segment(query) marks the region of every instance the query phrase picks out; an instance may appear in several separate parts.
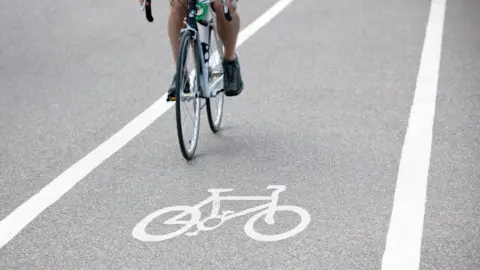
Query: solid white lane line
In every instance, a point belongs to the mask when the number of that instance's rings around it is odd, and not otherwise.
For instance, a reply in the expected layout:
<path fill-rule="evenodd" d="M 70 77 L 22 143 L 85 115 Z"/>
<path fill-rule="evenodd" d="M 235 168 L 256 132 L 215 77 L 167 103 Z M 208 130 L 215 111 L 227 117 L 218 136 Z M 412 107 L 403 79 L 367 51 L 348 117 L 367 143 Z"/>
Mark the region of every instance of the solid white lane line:
<path fill-rule="evenodd" d="M 33 220 L 47 208 L 58 200 L 93 170 L 101 164 L 149 126 L 170 108 L 173 106 L 174 102 L 166 103 L 166 92 L 162 97 L 111 137 L 95 149 L 54 179 L 45 187 L 17 208 L 0 222 L 0 249 L 2 248 L 27 226 Z M 276 16 L 285 8 L 294 1 L 292 0 L 280 0 L 253 22 L 243 29 L 239 34 L 237 44 L 237 48 L 252 36 Z"/>
<path fill-rule="evenodd" d="M 413 104 L 411 109 L 409 122 L 402 151 L 394 198 L 393 209 L 386 241 L 386 248 L 383 256 L 382 269 L 387 270 L 395 269 L 412 270 L 419 268 L 426 198 L 428 174 L 430 163 L 430 159 L 437 90 L 441 52 L 446 0 L 432 0 L 426 31 Z"/>

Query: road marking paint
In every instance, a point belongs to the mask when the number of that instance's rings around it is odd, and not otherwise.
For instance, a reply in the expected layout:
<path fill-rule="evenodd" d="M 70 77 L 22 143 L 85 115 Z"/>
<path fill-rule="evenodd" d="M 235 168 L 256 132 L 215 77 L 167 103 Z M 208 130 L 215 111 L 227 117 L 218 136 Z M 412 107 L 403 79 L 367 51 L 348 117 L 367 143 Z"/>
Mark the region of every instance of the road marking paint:
<path fill-rule="evenodd" d="M 167 93 L 164 95 L 120 130 L 91 152 L 70 167 L 37 193 L 17 208 L 0 222 L 0 249 L 2 248 L 27 226 L 31 222 L 47 208 L 58 200 L 93 170 L 128 143 L 156 120 L 169 109 L 173 106 L 174 102 L 168 103 L 165 101 Z M 239 34 L 237 41 L 237 48 L 252 36 L 276 16 L 285 8 L 294 1 L 292 0 L 280 0 L 253 22 L 243 29 Z"/>
<path fill-rule="evenodd" d="M 182 234 L 189 236 L 195 236 L 202 231 L 209 231 L 217 228 L 222 225 L 225 221 L 248 214 L 255 212 L 260 211 L 249 219 L 244 226 L 245 233 L 251 238 L 258 241 L 269 242 L 283 240 L 295 236 L 306 228 L 309 224 L 311 220 L 310 214 L 304 209 L 297 206 L 277 204 L 279 194 L 287 188 L 283 185 L 270 185 L 266 189 L 273 189 L 271 196 L 220 196 L 220 193 L 229 192 L 234 189 L 209 189 L 211 196 L 194 206 L 176 206 L 166 207 L 156 211 L 148 215 L 135 226 L 132 231 L 132 236 L 140 241 L 149 242 L 162 241 L 173 238 Z M 300 216 L 301 220 L 297 226 L 285 232 L 277 234 L 269 235 L 260 233 L 255 230 L 254 225 L 262 216 L 265 222 L 270 225 L 274 225 L 274 214 L 279 211 L 287 211 L 295 213 Z M 182 213 L 167 220 L 162 224 L 171 225 L 184 225 L 183 227 L 173 232 L 166 234 L 154 235 L 150 234 L 145 231 L 150 222 L 162 215 L 173 211 L 181 211 Z M 267 203 L 238 212 L 226 210 L 219 214 L 221 201 L 269 201 Z M 200 208 L 210 203 L 212 203 L 212 210 L 209 216 L 200 221 L 201 215 Z M 205 226 L 205 223 L 215 218 L 220 222 L 213 226 Z M 192 215 L 188 221 L 179 220 L 187 215 Z M 195 231 L 186 233 L 193 226 L 197 227 Z"/>
<path fill-rule="evenodd" d="M 382 269 L 388 270 L 393 269 L 411 270 L 419 269 L 427 186 L 431 149 L 437 90 L 441 52 L 446 0 L 432 0 L 426 31 L 414 98 L 407 130 L 401 156 L 393 205 L 393 209 L 386 241 L 386 247 L 382 262 Z"/>

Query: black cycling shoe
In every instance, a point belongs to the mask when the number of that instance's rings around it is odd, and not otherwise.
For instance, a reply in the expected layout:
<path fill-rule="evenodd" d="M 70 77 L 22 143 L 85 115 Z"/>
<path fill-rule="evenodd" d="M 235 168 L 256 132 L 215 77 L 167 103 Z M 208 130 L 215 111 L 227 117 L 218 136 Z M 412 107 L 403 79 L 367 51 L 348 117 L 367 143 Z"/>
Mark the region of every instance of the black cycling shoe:
<path fill-rule="evenodd" d="M 229 60 L 225 59 L 223 60 L 224 78 L 224 90 L 226 96 L 236 96 L 240 94 L 243 90 L 244 85 L 242 79 L 239 62 L 237 57 L 233 60 Z"/>
<path fill-rule="evenodd" d="M 168 94 L 166 100 L 169 101 L 175 101 L 176 99 L 176 75 L 174 75 L 173 78 L 172 82 L 168 91 Z M 184 91 L 185 93 L 189 93 L 190 92 L 190 88 L 189 83 L 188 76 L 185 75 L 186 85 Z"/>

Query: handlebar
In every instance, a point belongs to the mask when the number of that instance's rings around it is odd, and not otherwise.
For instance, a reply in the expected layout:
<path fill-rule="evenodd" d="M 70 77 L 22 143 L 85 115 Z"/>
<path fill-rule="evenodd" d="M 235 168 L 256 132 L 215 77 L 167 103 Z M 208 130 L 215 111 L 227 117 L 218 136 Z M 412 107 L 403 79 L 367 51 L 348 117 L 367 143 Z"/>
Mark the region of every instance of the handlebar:
<path fill-rule="evenodd" d="M 154 20 L 153 15 L 152 17 L 151 0 L 144 0 L 141 10 L 145 10 L 146 18 L 149 22 L 153 22 Z M 226 0 L 221 0 L 222 2 L 223 7 L 224 11 L 224 15 L 228 22 L 232 20 L 232 18 L 229 7 L 226 4 Z M 210 0 L 209 3 L 213 2 L 215 0 Z"/>
<path fill-rule="evenodd" d="M 154 19 L 152 15 L 151 4 L 151 0 L 144 0 L 144 1 L 142 5 L 142 10 L 145 10 L 146 18 L 149 22 L 153 22 L 154 20 Z"/>

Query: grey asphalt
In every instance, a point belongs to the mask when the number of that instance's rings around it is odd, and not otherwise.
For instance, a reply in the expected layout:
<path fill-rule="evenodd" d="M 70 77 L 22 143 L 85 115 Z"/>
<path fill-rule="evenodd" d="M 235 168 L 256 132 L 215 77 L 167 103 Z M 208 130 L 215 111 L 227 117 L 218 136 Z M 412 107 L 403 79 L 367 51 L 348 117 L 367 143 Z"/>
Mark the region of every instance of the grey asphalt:
<path fill-rule="evenodd" d="M 469 0 L 454 4 L 450 3 L 446 11 L 445 32 L 443 40 L 444 46 L 440 72 L 435 125 L 433 132 L 433 146 L 426 209 L 421 269 L 480 269 L 480 121 L 480 48 L 480 34 L 477 29 L 480 24 L 480 18 L 477 12 L 480 8 L 480 2 Z"/>
<path fill-rule="evenodd" d="M 223 130 L 217 135 L 211 134 L 204 112 L 197 156 L 192 162 L 185 162 L 180 153 L 176 135 L 174 110 L 168 111 L 152 125 L 96 169 L 31 223 L 0 251 L 0 269 L 368 269 L 379 269 L 391 212 L 398 166 L 414 90 L 430 3 L 414 1 L 322 1 L 304 0 L 293 3 L 238 49 L 246 87 L 240 96 L 226 100 Z M 1 3 L 0 9 L 0 188 L 0 220 L 66 169 L 112 135 L 165 93 L 174 70 L 166 32 L 167 4 L 154 3 L 156 24 L 148 24 L 135 1 L 23 1 Z M 468 0 L 461 3 L 448 1 L 447 8 L 422 249 L 421 269 L 480 269 L 480 156 L 479 95 L 480 45 L 478 1 Z M 288 187 L 279 197 L 279 204 L 300 206 L 310 213 L 312 220 L 308 227 L 297 235 L 279 242 L 265 243 L 250 239 L 242 229 L 249 217 L 234 218 L 213 231 L 202 232 L 196 237 L 180 236 L 163 242 L 143 243 L 131 237 L 132 228 L 148 214 L 161 208 L 178 205 L 194 205 L 207 198 L 209 188 L 232 188 L 235 195 L 268 195 L 267 185 L 282 184 Z M 273 0 L 239 2 L 243 28 L 274 4 Z M 259 231 L 271 233 L 284 231 L 293 227 L 299 218 L 280 214 L 274 230 L 261 225 Z M 234 210 L 254 206 L 243 202 L 227 204 Z M 161 230 L 153 224 L 149 231 Z"/>

